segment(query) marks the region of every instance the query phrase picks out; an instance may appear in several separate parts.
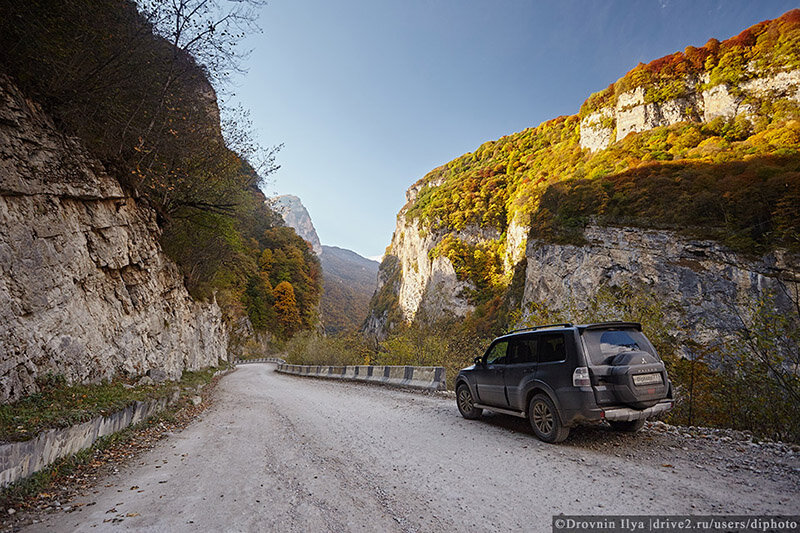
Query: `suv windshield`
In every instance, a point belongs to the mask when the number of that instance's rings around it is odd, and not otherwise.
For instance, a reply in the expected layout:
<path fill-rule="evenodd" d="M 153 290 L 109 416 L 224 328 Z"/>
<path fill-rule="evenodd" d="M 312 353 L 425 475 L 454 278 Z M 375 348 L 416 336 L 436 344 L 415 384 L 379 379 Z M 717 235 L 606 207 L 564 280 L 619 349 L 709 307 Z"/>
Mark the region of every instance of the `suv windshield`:
<path fill-rule="evenodd" d="M 630 351 L 645 351 L 657 357 L 656 352 L 643 333 L 634 329 L 615 330 L 587 329 L 581 333 L 592 364 L 597 365 L 609 364 L 612 359 L 619 353 Z"/>

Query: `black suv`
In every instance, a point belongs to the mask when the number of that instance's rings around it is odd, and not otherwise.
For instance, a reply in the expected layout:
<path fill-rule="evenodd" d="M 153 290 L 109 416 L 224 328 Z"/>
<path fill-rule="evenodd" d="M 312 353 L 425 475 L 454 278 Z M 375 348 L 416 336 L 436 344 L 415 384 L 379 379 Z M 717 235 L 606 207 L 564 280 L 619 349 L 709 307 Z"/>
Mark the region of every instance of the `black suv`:
<path fill-rule="evenodd" d="M 483 409 L 528 418 L 537 437 L 546 442 L 560 442 L 567 438 L 570 428 L 580 423 L 595 423 L 605 420 L 615 429 L 634 432 L 642 428 L 646 418 L 672 408 L 672 388 L 663 363 L 637 323 L 621 322 L 608 322 L 586 325 L 556 324 L 518 330 L 495 339 L 483 356 L 475 359 L 474 365 L 460 371 L 456 380 L 456 397 L 459 410 L 466 419 L 480 418 Z"/>

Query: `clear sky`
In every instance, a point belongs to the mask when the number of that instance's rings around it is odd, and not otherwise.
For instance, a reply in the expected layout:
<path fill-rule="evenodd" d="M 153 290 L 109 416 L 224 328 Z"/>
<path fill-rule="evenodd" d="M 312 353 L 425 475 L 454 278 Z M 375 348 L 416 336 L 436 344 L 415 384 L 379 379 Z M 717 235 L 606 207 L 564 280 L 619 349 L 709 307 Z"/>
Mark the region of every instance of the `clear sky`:
<path fill-rule="evenodd" d="M 482 143 L 562 115 L 575 114 L 589 94 L 603 89 L 636 65 L 693 46 L 703 46 L 711 36 L 723 40 L 762 20 L 774 18 L 797 6 L 796 0 L 707 0 L 551 0 L 271 0 L 259 17 L 263 33 L 249 38 L 243 45 L 253 51 L 244 65 L 248 72 L 233 79 L 234 99 L 250 110 L 259 141 L 266 146 L 285 143 L 277 159 L 282 168 L 271 176 L 264 193 L 299 195 L 310 214 L 323 244 L 345 247 L 367 257 L 381 255 L 391 239 L 397 213 L 405 202 L 404 190 L 432 169 L 478 147 Z"/>

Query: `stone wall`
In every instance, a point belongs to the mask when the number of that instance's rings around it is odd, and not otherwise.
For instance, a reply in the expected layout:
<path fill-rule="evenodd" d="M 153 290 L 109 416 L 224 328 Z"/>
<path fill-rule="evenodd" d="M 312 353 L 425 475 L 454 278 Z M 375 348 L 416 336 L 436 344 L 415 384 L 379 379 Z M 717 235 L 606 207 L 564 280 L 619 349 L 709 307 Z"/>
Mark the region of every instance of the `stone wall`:
<path fill-rule="evenodd" d="M 228 336 L 217 303 L 198 303 L 188 295 L 177 267 L 162 253 L 154 211 L 140 200 L 125 193 L 115 178 L 90 156 L 77 140 L 63 136 L 37 105 L 24 97 L 8 78 L 0 77 L 0 402 L 12 401 L 37 390 L 36 378 L 48 373 L 61 374 L 71 383 L 95 382 L 119 374 L 140 375 L 152 368 L 164 370 L 171 378 L 178 378 L 183 370 L 215 365 L 219 359 L 227 359 Z"/>

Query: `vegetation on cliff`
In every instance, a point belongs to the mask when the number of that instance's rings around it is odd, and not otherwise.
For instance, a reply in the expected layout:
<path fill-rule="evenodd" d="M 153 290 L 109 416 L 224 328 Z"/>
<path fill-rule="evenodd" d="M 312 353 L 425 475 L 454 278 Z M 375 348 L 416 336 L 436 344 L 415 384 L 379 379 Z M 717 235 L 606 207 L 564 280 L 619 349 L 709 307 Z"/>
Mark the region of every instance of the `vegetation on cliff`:
<path fill-rule="evenodd" d="M 618 94 L 638 87 L 657 92 L 667 85 L 685 83 L 691 73 L 708 72 L 711 84 L 728 83 L 735 93 L 736 83 L 748 78 L 800 68 L 800 10 L 792 11 L 777 20 L 763 22 L 722 43 L 712 40 L 705 46 L 638 66 L 610 88 L 589 98 L 578 115 L 558 118 L 488 143 L 434 170 L 419 181 L 420 193 L 404 212 L 407 220 L 419 219 L 425 229 L 450 233 L 434 252 L 455 259 L 458 276 L 488 288 L 497 285 L 496 261 L 486 261 L 486 246 L 502 258 L 506 231 L 513 220 L 532 225 L 532 237 L 559 242 L 581 242 L 583 226 L 591 219 L 604 224 L 676 229 L 692 236 L 716 238 L 740 252 L 756 253 L 776 247 L 796 249 L 800 246 L 800 222 L 790 214 L 800 211 L 800 176 L 797 172 L 800 155 L 800 104 L 791 98 L 762 98 L 746 102 L 758 109 L 756 114 L 716 118 L 711 123 L 684 122 L 627 136 L 606 149 L 594 153 L 580 147 L 580 118 L 600 106 L 611 105 Z M 495 228 L 500 236 L 493 245 L 469 246 L 452 234 L 470 228 Z M 736 64 L 743 71 L 736 75 L 730 73 Z M 650 101 L 663 100 L 662 96 L 645 98 Z"/>
<path fill-rule="evenodd" d="M 427 228 L 455 233 L 471 226 L 496 228 L 503 244 L 503 233 L 514 218 L 532 222 L 534 237 L 562 241 L 568 236 L 579 241 L 581 228 L 595 216 L 604 224 L 676 229 L 694 236 L 714 237 L 742 251 L 755 252 L 778 246 L 797 249 L 800 226 L 796 218 L 787 216 L 787 210 L 798 206 L 800 143 L 800 107 L 788 101 L 781 116 L 768 116 L 758 129 L 747 119 L 726 120 L 721 118 L 707 124 L 686 122 L 630 135 L 605 150 L 594 153 L 581 149 L 578 117 L 562 117 L 484 145 L 425 176 L 423 183 L 444 181 L 438 186 L 424 186 L 415 202 L 406 210 L 406 220 L 420 219 Z M 453 237 L 436 251 L 443 255 L 460 254 L 458 241 Z M 479 275 L 466 268 L 464 278 Z"/>
<path fill-rule="evenodd" d="M 288 282 L 296 295 L 297 319 L 291 330 L 314 326 L 320 290 L 319 263 L 301 239 L 283 225 L 280 217 L 267 207 L 260 186 L 264 177 L 277 168 L 274 161 L 276 149 L 258 150 L 248 133 L 247 120 L 228 118 L 221 124 L 215 90 L 209 80 L 219 80 L 235 65 L 237 32 L 252 30 L 253 16 L 245 10 L 259 0 L 240 3 L 227 13 L 218 13 L 212 0 L 183 0 L 169 3 L 102 0 L 67 0 L 63 2 L 33 1 L 4 3 L 0 10 L 0 64 L 4 72 L 12 76 L 29 97 L 42 104 L 65 132 L 78 137 L 134 197 L 138 197 L 157 210 L 164 251 L 179 264 L 191 295 L 200 298 L 216 297 L 232 318 L 247 312 L 256 328 L 283 335 L 288 331 L 276 321 L 269 321 L 273 286 Z"/>
<path fill-rule="evenodd" d="M 582 118 L 601 108 L 616 105 L 619 95 L 641 87 L 644 91 L 644 101 L 656 103 L 683 97 L 693 91 L 700 75 L 708 74 L 708 81 L 701 84 L 700 89 L 706 89 L 722 84 L 728 84 L 735 87 L 751 78 L 800 68 L 800 10 L 791 10 L 778 19 L 761 22 L 722 42 L 712 38 L 702 47 L 689 46 L 683 51 L 657 59 L 647 64 L 641 63 L 616 82 L 603 91 L 591 95 L 581 107 L 580 114 Z"/>

